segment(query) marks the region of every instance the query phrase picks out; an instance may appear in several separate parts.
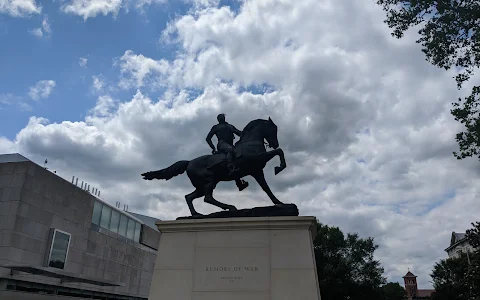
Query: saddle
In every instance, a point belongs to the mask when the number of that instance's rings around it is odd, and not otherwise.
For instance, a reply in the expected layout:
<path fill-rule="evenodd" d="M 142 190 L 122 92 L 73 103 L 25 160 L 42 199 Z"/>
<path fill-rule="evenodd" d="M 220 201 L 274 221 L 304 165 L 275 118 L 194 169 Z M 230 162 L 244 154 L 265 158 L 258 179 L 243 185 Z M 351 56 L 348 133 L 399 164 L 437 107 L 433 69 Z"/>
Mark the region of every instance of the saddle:
<path fill-rule="evenodd" d="M 218 153 L 210 155 L 209 154 L 207 161 L 207 169 L 209 169 L 223 162 L 225 162 L 227 161 L 227 157 L 225 153 Z"/>
<path fill-rule="evenodd" d="M 227 154 L 222 152 L 220 152 L 218 153 L 209 155 L 207 159 L 207 169 L 213 168 L 215 166 L 219 164 L 225 162 L 226 164 L 227 160 Z M 239 152 L 235 150 L 234 151 L 234 156 L 236 159 L 240 157 L 241 156 Z"/>

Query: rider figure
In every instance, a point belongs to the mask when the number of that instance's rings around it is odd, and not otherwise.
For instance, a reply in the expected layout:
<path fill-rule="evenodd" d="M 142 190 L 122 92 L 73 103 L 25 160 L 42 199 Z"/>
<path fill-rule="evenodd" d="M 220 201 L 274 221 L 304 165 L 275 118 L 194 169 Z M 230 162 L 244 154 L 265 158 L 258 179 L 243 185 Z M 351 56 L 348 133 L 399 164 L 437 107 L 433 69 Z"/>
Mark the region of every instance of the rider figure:
<path fill-rule="evenodd" d="M 207 143 L 208 143 L 212 150 L 212 154 L 216 153 L 215 147 L 211 140 L 214 135 L 218 138 L 217 148 L 218 151 L 227 154 L 227 158 L 229 173 L 231 176 L 237 169 L 234 163 L 235 156 L 233 146 L 234 134 L 241 136 L 242 132 L 230 124 L 225 121 L 225 114 L 222 113 L 217 116 L 218 124 L 214 125 L 211 129 L 206 138 Z M 236 179 L 236 183 L 240 190 L 242 190 L 249 184 L 242 180 Z"/>

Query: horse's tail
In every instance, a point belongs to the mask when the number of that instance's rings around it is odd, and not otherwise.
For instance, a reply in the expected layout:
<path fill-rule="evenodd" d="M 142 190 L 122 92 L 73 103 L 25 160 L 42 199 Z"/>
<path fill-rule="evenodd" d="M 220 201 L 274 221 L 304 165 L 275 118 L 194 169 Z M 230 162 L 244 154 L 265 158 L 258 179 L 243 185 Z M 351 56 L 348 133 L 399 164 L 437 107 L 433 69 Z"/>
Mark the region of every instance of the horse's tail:
<path fill-rule="evenodd" d="M 161 179 L 168 180 L 175 176 L 179 175 L 185 172 L 190 161 L 184 160 L 175 163 L 169 167 L 160 170 L 147 172 L 142 174 L 144 180 Z"/>

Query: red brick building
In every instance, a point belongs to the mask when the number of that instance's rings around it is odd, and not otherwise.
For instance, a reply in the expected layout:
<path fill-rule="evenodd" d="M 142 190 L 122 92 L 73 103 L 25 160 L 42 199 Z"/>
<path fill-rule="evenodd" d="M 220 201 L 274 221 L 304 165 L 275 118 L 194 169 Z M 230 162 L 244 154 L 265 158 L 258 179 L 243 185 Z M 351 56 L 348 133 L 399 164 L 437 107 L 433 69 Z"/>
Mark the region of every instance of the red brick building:
<path fill-rule="evenodd" d="M 404 278 L 405 289 L 407 293 L 407 298 L 408 300 L 417 299 L 430 299 L 431 295 L 435 290 L 431 289 L 418 289 L 417 282 L 416 278 L 418 277 L 413 274 L 409 270 L 406 275 L 402 278 Z"/>

